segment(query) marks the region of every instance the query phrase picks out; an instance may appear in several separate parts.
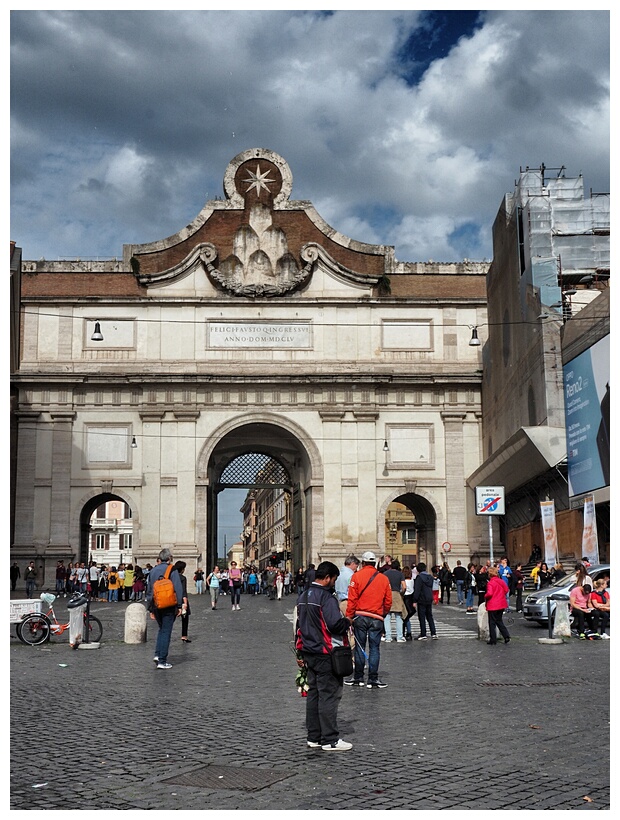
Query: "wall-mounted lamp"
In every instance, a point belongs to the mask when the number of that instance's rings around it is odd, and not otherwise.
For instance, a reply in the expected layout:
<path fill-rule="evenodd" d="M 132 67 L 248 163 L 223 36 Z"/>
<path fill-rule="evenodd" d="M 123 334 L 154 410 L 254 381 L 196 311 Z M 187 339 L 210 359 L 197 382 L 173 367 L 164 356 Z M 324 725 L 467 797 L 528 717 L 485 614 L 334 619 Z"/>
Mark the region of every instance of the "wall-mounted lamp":
<path fill-rule="evenodd" d="M 389 448 L 387 440 L 385 440 L 383 446 L 383 451 L 385 452 L 389 451 Z"/>
<path fill-rule="evenodd" d="M 131 443 L 131 447 L 135 449 L 138 446 L 136 441 L 136 437 L 134 436 L 133 435 Z"/>
<path fill-rule="evenodd" d="M 95 328 L 91 338 L 92 341 L 103 341 L 104 338 L 101 329 L 99 321 L 95 321 Z"/>
<path fill-rule="evenodd" d="M 482 345 L 478 337 L 477 331 L 477 327 L 475 326 L 471 328 L 472 330 L 472 334 L 471 338 L 469 342 L 469 346 L 478 346 Z"/>

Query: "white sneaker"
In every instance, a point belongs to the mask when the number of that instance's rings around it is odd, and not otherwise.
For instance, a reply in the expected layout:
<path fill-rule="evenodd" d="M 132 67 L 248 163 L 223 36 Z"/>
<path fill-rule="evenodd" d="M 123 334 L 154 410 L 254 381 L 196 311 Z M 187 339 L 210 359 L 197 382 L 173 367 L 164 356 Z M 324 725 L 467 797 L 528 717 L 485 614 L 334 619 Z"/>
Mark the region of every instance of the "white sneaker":
<path fill-rule="evenodd" d="M 406 640 L 403 636 L 403 638 L 396 639 L 396 642 L 406 642 Z"/>
<path fill-rule="evenodd" d="M 339 739 L 338 741 L 330 744 L 323 745 L 322 748 L 325 751 L 344 751 L 352 749 L 352 743 Z"/>
<path fill-rule="evenodd" d="M 322 744 L 319 742 L 315 742 L 308 740 L 307 743 L 307 747 L 310 748 L 314 749 L 318 748 L 322 748 Z"/>
<path fill-rule="evenodd" d="M 601 637 L 601 639 L 609 640 L 610 638 L 610 636 L 608 634 L 604 633 L 602 633 L 600 637 Z"/>

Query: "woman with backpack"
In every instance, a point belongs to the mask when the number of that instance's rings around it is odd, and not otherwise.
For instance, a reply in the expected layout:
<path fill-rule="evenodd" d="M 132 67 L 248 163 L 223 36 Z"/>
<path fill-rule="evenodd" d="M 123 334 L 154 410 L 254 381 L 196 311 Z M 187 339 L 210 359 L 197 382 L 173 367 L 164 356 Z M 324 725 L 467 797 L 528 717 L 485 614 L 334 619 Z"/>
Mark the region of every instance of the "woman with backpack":
<path fill-rule="evenodd" d="M 99 577 L 98 597 L 100 601 L 108 601 L 108 581 L 109 573 L 107 565 L 102 565 L 101 570 Z"/>
<path fill-rule="evenodd" d="M 118 602 L 118 593 L 120 586 L 120 582 L 116 566 L 112 566 L 108 576 L 108 602 Z"/>

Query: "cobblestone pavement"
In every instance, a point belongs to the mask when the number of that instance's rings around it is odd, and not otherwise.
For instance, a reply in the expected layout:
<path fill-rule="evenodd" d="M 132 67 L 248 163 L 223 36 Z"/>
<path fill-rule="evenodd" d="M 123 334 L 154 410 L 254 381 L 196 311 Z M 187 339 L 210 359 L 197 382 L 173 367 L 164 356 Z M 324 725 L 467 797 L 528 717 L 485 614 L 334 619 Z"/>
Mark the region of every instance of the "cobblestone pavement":
<path fill-rule="evenodd" d="M 11 809 L 187 810 L 469 810 L 610 809 L 609 746 L 609 641 L 570 641 L 561 645 L 539 644 L 548 631 L 515 617 L 511 644 L 491 647 L 476 639 L 476 620 L 455 606 L 436 606 L 439 641 L 382 644 L 380 674 L 389 687 L 381 691 L 345 687 L 339 715 L 341 735 L 355 744 L 350 752 L 332 754 L 306 749 L 303 704 L 295 686 L 296 664 L 291 650 L 293 597 L 271 602 L 265 596 L 241 597 L 241 611 L 232 612 L 225 597 L 213 613 L 206 595 L 191 597 L 190 645 L 180 643 L 180 624 L 176 624 L 169 659 L 174 668 L 158 671 L 152 661 L 156 629 L 149 619 L 146 644 L 130 645 L 123 643 L 125 604 L 94 603 L 91 611 L 103 621 L 104 635 L 99 649 L 72 651 L 66 634 L 38 648 L 20 644 L 11 626 Z M 56 613 L 66 615 L 66 601 L 61 599 Z"/>

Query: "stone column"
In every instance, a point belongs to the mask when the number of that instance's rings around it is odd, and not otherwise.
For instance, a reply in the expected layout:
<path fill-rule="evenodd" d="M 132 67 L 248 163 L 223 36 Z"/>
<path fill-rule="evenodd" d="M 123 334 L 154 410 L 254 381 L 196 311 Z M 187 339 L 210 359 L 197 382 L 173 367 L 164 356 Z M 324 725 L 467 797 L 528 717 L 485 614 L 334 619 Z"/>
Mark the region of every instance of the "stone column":
<path fill-rule="evenodd" d="M 52 473 L 50 523 L 50 546 L 60 546 L 69 548 L 69 533 L 71 513 L 71 504 L 70 500 L 73 439 L 73 422 L 76 417 L 76 412 L 55 412 L 50 413 L 53 424 L 52 462 L 53 468 Z"/>
<path fill-rule="evenodd" d="M 200 411 L 186 410 L 175 410 L 174 415 L 177 422 L 177 526 L 175 542 L 182 545 L 189 550 L 192 545 L 196 546 L 196 502 L 195 498 L 196 466 L 197 455 L 196 450 L 196 423 L 200 415 Z"/>
<path fill-rule="evenodd" d="M 324 544 L 321 550 L 321 557 L 331 556 L 343 552 L 343 512 L 341 499 L 342 495 L 342 454 L 341 429 L 344 412 L 336 410 L 320 410 L 319 414 L 322 418 L 324 479 Z M 316 556 L 312 556 L 311 560 L 315 561 Z"/>
<path fill-rule="evenodd" d="M 465 563 L 469 561 L 470 549 L 468 544 L 466 496 L 463 433 L 463 423 L 466 417 L 465 412 L 453 411 L 443 411 L 441 415 L 444 427 L 445 448 L 444 452 L 446 485 L 446 502 L 447 540 L 451 542 L 452 548 L 451 556 L 453 561 L 460 559 Z"/>
<path fill-rule="evenodd" d="M 143 477 L 142 500 L 142 508 L 140 512 L 140 546 L 142 555 L 151 551 L 156 554 L 161 547 L 160 522 L 161 446 L 161 428 L 164 411 L 140 411 L 143 424 L 141 441 L 143 446 L 141 456 Z"/>
<path fill-rule="evenodd" d="M 358 548 L 360 552 L 369 549 L 373 551 L 377 550 L 377 517 L 378 513 L 377 504 L 377 451 L 379 446 L 376 430 L 376 422 L 379 416 L 378 412 L 369 410 L 367 411 L 354 411 L 353 415 L 357 422 L 358 477 Z"/>
<path fill-rule="evenodd" d="M 37 450 L 37 421 L 42 414 L 34 412 L 18 412 L 18 450 L 16 474 L 16 488 L 15 539 L 15 547 L 18 549 L 23 547 L 26 551 L 24 558 L 31 560 L 30 555 L 33 549 L 34 527 L 36 454 Z"/>

